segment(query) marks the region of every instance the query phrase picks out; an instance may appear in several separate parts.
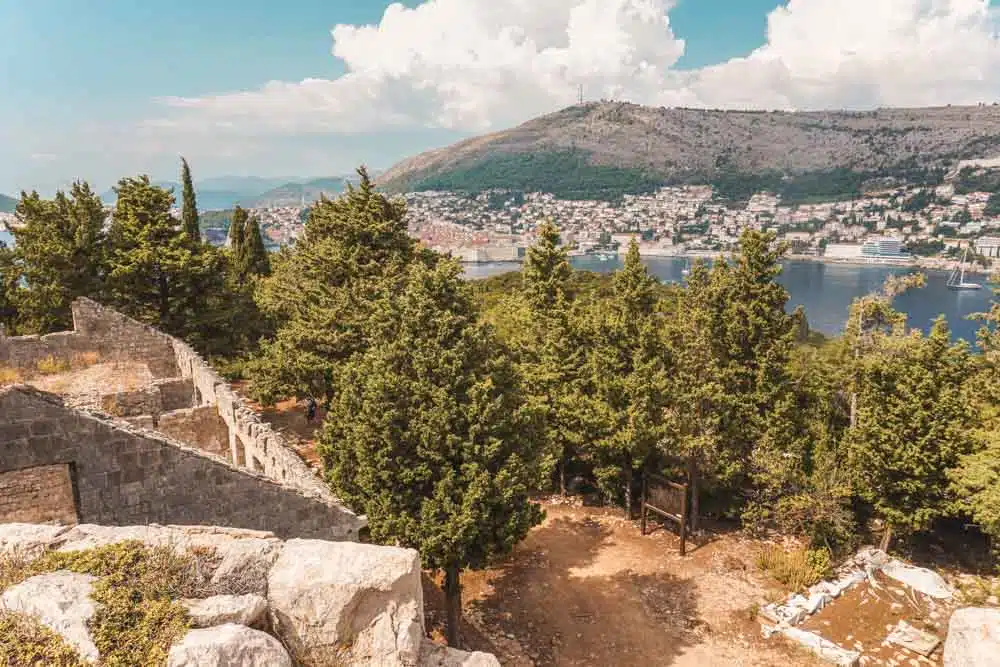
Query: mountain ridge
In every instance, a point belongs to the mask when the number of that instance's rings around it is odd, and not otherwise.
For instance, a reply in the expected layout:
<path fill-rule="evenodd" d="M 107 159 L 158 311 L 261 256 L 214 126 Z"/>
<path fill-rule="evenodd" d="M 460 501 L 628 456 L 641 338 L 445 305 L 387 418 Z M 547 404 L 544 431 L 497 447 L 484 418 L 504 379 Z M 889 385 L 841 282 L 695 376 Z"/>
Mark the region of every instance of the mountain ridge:
<path fill-rule="evenodd" d="M 386 191 L 520 189 L 554 184 L 573 195 L 574 181 L 594 181 L 591 193 L 619 195 L 633 191 L 649 191 L 664 185 L 755 179 L 764 187 L 791 181 L 812 180 L 821 191 L 830 178 L 841 181 L 834 189 L 847 190 L 879 178 L 939 181 L 950 166 L 961 160 L 1000 156 L 1000 109 L 997 105 L 968 107 L 888 108 L 865 111 L 739 111 L 648 107 L 622 102 L 592 102 L 563 109 L 504 130 L 472 138 L 406 158 L 381 174 L 376 183 Z M 807 194 L 813 185 L 795 186 Z"/>

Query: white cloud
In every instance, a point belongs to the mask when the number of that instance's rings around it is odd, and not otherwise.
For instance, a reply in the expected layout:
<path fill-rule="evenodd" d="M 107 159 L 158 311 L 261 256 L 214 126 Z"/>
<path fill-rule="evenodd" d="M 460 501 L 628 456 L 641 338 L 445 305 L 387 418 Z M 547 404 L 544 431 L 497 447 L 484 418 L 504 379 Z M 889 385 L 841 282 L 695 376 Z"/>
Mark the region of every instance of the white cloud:
<path fill-rule="evenodd" d="M 271 82 L 257 90 L 194 98 L 165 98 L 166 117 L 148 121 L 143 130 L 153 134 L 166 131 L 205 136 L 369 132 L 390 128 L 431 127 L 473 132 L 501 128 L 573 103 L 581 83 L 588 98 L 611 98 L 656 105 L 776 108 L 861 108 L 992 101 L 1000 91 L 1000 53 L 996 31 L 997 17 L 988 0 L 793 0 L 769 14 L 767 43 L 747 56 L 692 72 L 675 69 L 685 43 L 673 33 L 667 16 L 675 0 L 428 0 L 414 9 L 391 4 L 378 25 L 334 27 L 332 54 L 343 61 L 347 73 L 335 80 L 309 79 L 297 83 Z"/>

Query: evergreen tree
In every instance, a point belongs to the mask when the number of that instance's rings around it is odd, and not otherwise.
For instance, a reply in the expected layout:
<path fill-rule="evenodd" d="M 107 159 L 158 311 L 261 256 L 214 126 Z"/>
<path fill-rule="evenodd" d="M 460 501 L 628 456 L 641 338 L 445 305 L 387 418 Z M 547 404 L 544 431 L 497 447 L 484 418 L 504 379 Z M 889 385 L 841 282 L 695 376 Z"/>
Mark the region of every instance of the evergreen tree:
<path fill-rule="evenodd" d="M 4 243 L 0 241 L 0 325 L 6 335 L 13 335 L 17 333 L 16 326 L 18 315 L 16 304 L 18 299 L 17 295 L 19 274 L 15 267 L 13 252 Z"/>
<path fill-rule="evenodd" d="M 241 263 L 240 259 L 244 254 L 245 239 L 248 216 L 247 211 L 238 205 L 236 205 L 233 211 L 228 234 L 228 247 L 234 268 Z"/>
<path fill-rule="evenodd" d="M 457 646 L 461 601 L 459 573 L 465 568 L 483 569 L 495 557 L 505 555 L 543 518 L 540 509 L 528 499 L 538 481 L 533 419 L 522 398 L 515 370 L 488 327 L 480 324 L 457 262 L 443 261 L 431 269 L 418 262 L 408 268 L 400 291 L 381 294 L 368 322 L 373 332 L 371 345 L 345 363 L 343 384 L 327 416 L 319 447 L 334 492 L 367 516 L 373 541 L 418 548 L 426 567 L 445 572 L 449 643 Z"/>
<path fill-rule="evenodd" d="M 241 248 L 241 253 L 238 259 L 238 271 L 244 280 L 252 276 L 265 276 L 270 275 L 271 269 L 269 255 L 264 244 L 258 218 L 254 216 L 247 220 L 244 227 L 243 240 Z"/>
<path fill-rule="evenodd" d="M 71 302 L 79 296 L 99 297 L 105 272 L 104 227 L 106 216 L 102 202 L 86 183 L 78 182 L 71 187 L 69 196 L 60 190 L 52 200 L 44 200 L 35 192 L 30 194 L 23 193 L 15 213 L 20 224 L 13 229 L 15 240 L 10 270 L 25 282 L 27 288 L 16 290 L 20 330 L 25 333 L 45 333 L 72 328 Z"/>
<path fill-rule="evenodd" d="M 148 176 L 122 179 L 116 188 L 118 198 L 109 232 L 110 247 L 108 285 L 111 301 L 122 312 L 170 333 L 184 338 L 206 353 L 212 353 L 224 329 L 232 325 L 226 314 L 209 306 L 218 302 L 223 290 L 224 268 L 222 257 L 214 249 L 189 235 L 170 214 L 174 198 L 168 190 L 151 185 Z"/>
<path fill-rule="evenodd" d="M 186 160 L 182 156 L 182 228 L 192 239 L 201 241 L 201 234 L 195 192 L 192 178 L 189 166 Z"/>
<path fill-rule="evenodd" d="M 525 378 L 528 393 L 545 418 L 543 433 L 549 458 L 544 467 L 548 470 L 554 462 L 558 467 L 560 493 L 566 494 L 566 470 L 568 462 L 583 443 L 585 437 L 581 388 L 585 346 L 582 340 L 569 283 L 572 273 L 566 250 L 560 247 L 558 230 L 551 221 L 546 221 L 538 228 L 537 241 L 528 251 L 523 272 L 523 291 L 527 316 L 522 322 L 523 330 L 518 338 L 522 374 Z"/>
<path fill-rule="evenodd" d="M 367 323 L 377 299 L 396 290 L 411 261 L 434 262 L 431 252 L 419 249 L 407 233 L 403 204 L 378 194 L 365 169 L 358 170 L 362 180 L 357 188 L 351 187 L 337 200 L 320 199 L 311 209 L 303 234 L 292 249 L 285 249 L 274 257 L 272 276 L 262 281 L 257 297 L 262 313 L 280 324 L 274 336 L 261 342 L 261 351 L 250 366 L 254 396 L 266 404 L 287 396 L 314 396 L 330 401 L 336 393 L 338 365 L 369 346 Z"/>
<path fill-rule="evenodd" d="M 664 410 L 666 403 L 667 378 L 666 369 L 669 365 L 658 329 L 656 282 L 641 262 L 638 246 L 633 239 L 626 256 L 623 269 L 614 275 L 614 297 L 596 309 L 593 326 L 594 333 L 590 359 L 590 383 L 594 398 L 592 405 L 593 447 L 598 483 L 609 495 L 622 488 L 626 516 L 631 516 L 634 471 L 643 469 L 665 434 Z"/>
<path fill-rule="evenodd" d="M 856 423 L 846 432 L 845 445 L 858 494 L 869 501 L 888 527 L 883 538 L 883 548 L 887 548 L 894 531 L 910 532 L 927 528 L 932 520 L 947 513 L 951 501 L 947 473 L 958 464 L 960 457 L 974 451 L 974 413 L 964 389 L 972 369 L 972 361 L 966 343 L 951 344 L 947 325 L 942 317 L 936 320 L 928 336 L 913 335 L 888 337 L 881 341 L 878 348 L 859 361 Z"/>

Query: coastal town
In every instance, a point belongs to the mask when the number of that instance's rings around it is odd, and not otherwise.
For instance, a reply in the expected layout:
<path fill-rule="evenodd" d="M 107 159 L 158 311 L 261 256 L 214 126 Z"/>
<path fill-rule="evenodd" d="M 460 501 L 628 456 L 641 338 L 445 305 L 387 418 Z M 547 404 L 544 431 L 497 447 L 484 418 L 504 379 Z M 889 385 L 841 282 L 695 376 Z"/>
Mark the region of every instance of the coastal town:
<path fill-rule="evenodd" d="M 994 193 L 968 190 L 952 183 L 927 188 L 912 186 L 867 193 L 859 198 L 808 203 L 787 203 L 774 193 L 758 192 L 741 204 L 723 201 L 709 185 L 666 187 L 647 195 L 624 195 L 618 202 L 560 199 L 549 193 L 525 193 L 494 190 L 472 195 L 448 192 L 416 192 L 404 194 L 410 234 L 432 249 L 449 253 L 466 263 L 521 261 L 541 221 L 552 218 L 561 229 L 563 241 L 575 255 L 623 253 L 634 237 L 644 256 L 713 256 L 733 250 L 743 229 L 770 230 L 790 245 L 790 256 L 834 262 L 900 264 L 944 269 L 966 252 L 970 259 L 968 270 L 990 270 L 1000 254 L 1000 202 Z M 294 243 L 303 228 L 307 206 L 284 206 L 249 209 L 259 219 L 266 243 L 272 249 Z M 205 229 L 206 239 L 221 246 L 226 241 L 226 228 L 210 226 Z M 0 214 L 0 227 L 17 225 L 14 213 Z"/>

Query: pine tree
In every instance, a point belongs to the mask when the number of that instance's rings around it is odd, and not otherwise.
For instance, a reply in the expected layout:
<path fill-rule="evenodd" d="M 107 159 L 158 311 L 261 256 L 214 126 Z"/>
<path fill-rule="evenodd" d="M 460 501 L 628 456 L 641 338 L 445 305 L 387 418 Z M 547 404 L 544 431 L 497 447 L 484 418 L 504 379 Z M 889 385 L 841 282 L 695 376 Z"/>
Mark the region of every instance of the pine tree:
<path fill-rule="evenodd" d="M 15 246 L 13 250 L 11 270 L 24 280 L 27 288 L 16 290 L 20 330 L 26 333 L 44 333 L 72 328 L 70 307 L 73 300 L 80 296 L 98 297 L 101 293 L 105 270 L 104 227 L 106 215 L 100 199 L 85 182 L 76 182 L 71 188 L 69 196 L 60 190 L 52 200 L 44 200 L 35 192 L 30 194 L 23 193 L 15 213 L 21 225 L 14 228 Z"/>
<path fill-rule="evenodd" d="M 381 295 L 371 316 L 372 345 L 345 363 L 343 384 L 327 416 L 319 447 L 334 492 L 367 516 L 373 541 L 418 548 L 426 567 L 445 572 L 449 644 L 457 645 L 461 605 L 460 570 L 482 568 L 511 550 L 543 516 L 529 498 L 538 481 L 533 419 L 522 398 L 514 368 L 488 327 L 481 324 L 457 262 L 443 261 L 431 269 L 418 262 L 408 268 L 400 291 Z"/>
<path fill-rule="evenodd" d="M 411 261 L 434 262 L 431 252 L 419 249 L 408 234 L 402 202 L 390 200 L 378 192 L 362 167 L 360 184 L 335 200 L 322 199 L 311 208 L 304 232 L 293 248 L 275 255 L 271 277 L 263 280 L 257 294 L 262 313 L 280 324 L 274 336 L 265 340 L 250 367 L 254 396 L 265 403 L 291 396 L 314 396 L 329 401 L 335 395 L 338 365 L 369 345 L 367 325 L 374 303 L 383 295 L 395 291 Z"/>
<path fill-rule="evenodd" d="M 168 190 L 151 185 L 148 176 L 122 179 L 116 188 L 117 202 L 109 232 L 110 245 L 108 285 L 111 301 L 122 312 L 187 340 L 203 351 L 210 352 L 224 329 L 231 325 L 225 314 L 211 308 L 223 291 L 224 267 L 221 256 L 214 249 L 189 235 L 170 214 L 174 198 Z"/>
<path fill-rule="evenodd" d="M 592 403 L 593 451 L 599 485 L 610 495 L 622 488 L 626 516 L 631 517 L 633 477 L 636 470 L 641 470 L 664 437 L 667 381 L 666 369 L 669 364 L 660 335 L 657 311 L 656 279 L 650 276 L 641 262 L 638 246 L 633 239 L 626 256 L 623 269 L 614 275 L 614 298 L 597 306 L 594 314 L 592 348 L 589 361 L 590 385 L 595 399 Z"/>
<path fill-rule="evenodd" d="M 966 383 L 972 370 L 972 361 L 966 343 L 952 344 L 945 319 L 936 320 L 929 335 L 925 337 L 916 332 L 911 335 L 888 337 L 880 341 L 878 348 L 859 360 L 856 424 L 847 431 L 845 445 L 858 494 L 870 502 L 887 527 L 882 548 L 887 548 L 892 534 L 897 531 L 910 532 L 927 528 L 933 519 L 946 513 L 952 500 L 949 491 L 948 471 L 956 466 L 962 456 L 974 452 L 974 412 L 965 392 Z"/>
<path fill-rule="evenodd" d="M 17 331 L 18 310 L 16 305 L 18 298 L 18 285 L 19 273 L 15 266 L 14 255 L 11 249 L 7 247 L 5 243 L 0 242 L 0 325 L 6 335 L 15 335 Z"/>
<path fill-rule="evenodd" d="M 182 156 L 182 226 L 185 232 L 194 240 L 201 240 L 201 234 L 199 220 L 199 214 L 197 208 L 195 191 L 189 166 L 186 160 Z"/>

